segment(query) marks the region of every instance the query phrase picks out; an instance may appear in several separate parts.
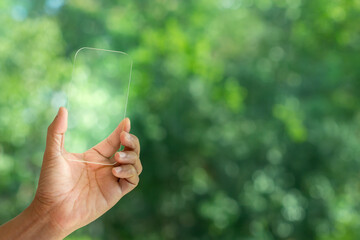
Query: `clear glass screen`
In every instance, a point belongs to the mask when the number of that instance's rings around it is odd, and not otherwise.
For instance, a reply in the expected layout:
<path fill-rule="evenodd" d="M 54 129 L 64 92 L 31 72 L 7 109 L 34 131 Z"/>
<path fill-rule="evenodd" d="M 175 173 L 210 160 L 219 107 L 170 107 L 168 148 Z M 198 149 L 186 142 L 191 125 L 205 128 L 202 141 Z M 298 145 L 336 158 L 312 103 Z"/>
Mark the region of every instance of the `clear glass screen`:
<path fill-rule="evenodd" d="M 69 117 L 68 122 L 68 129 L 66 133 L 64 147 L 67 152 L 81 153 L 91 148 L 106 138 L 119 124 L 125 117 L 129 90 L 131 78 L 132 62 L 130 56 L 123 52 L 91 48 L 86 47 L 78 50 L 74 58 L 72 78 L 67 88 L 68 106 Z"/>

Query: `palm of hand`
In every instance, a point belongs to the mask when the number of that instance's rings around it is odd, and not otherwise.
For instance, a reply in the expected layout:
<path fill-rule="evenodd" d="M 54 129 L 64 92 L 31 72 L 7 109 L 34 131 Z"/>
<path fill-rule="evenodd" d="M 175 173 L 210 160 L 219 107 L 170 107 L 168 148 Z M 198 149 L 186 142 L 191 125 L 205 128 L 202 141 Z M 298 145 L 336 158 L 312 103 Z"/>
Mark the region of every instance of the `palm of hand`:
<path fill-rule="evenodd" d="M 130 123 L 129 119 L 124 119 L 110 136 L 92 148 L 81 154 L 66 152 L 64 148 L 65 134 L 67 127 L 67 112 L 65 108 L 60 108 L 58 115 L 49 127 L 42 169 L 40 175 L 39 184 L 33 204 L 39 216 L 49 216 L 54 225 L 62 231 L 68 233 L 91 222 L 107 211 L 119 201 L 121 197 L 133 189 L 138 183 L 139 179 L 138 175 L 141 172 L 142 168 L 139 158 L 140 147 L 138 139 L 134 136 L 128 133 L 130 130 Z M 122 166 L 115 169 L 113 165 L 100 165 L 70 160 L 81 160 L 91 162 L 105 162 L 109 163 L 109 159 L 120 147 L 121 142 L 125 147 L 124 152 L 125 156 L 122 160 L 119 153 L 115 155 L 111 162 L 117 161 Z"/>
<path fill-rule="evenodd" d="M 52 164 L 44 167 L 45 170 L 41 176 L 43 180 L 39 183 L 38 196 L 45 205 L 55 206 L 53 212 L 50 213 L 55 221 L 60 227 L 65 229 L 69 226 L 73 226 L 80 227 L 92 221 L 112 207 L 122 196 L 122 192 L 119 186 L 118 179 L 111 174 L 112 167 L 101 165 L 70 161 L 65 159 L 82 159 L 86 161 L 90 160 L 100 162 L 108 161 L 105 157 L 92 148 L 82 154 L 67 153 L 59 156 L 51 162 Z M 80 223 L 81 226 L 76 226 Z"/>

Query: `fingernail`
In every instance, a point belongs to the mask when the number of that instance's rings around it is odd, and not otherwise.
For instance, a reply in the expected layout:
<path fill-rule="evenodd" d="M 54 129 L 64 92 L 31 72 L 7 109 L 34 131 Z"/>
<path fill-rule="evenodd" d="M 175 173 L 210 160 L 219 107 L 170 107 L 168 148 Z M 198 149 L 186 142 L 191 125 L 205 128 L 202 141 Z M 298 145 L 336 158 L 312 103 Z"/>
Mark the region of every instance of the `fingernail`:
<path fill-rule="evenodd" d="M 128 134 L 127 132 L 125 137 L 127 141 L 131 141 L 131 137 L 129 133 Z"/>
<path fill-rule="evenodd" d="M 121 159 L 126 158 L 126 156 L 127 154 L 123 152 L 119 152 L 119 155 Z"/>
<path fill-rule="evenodd" d="M 116 167 L 114 168 L 116 173 L 120 173 L 122 169 L 122 167 Z"/>

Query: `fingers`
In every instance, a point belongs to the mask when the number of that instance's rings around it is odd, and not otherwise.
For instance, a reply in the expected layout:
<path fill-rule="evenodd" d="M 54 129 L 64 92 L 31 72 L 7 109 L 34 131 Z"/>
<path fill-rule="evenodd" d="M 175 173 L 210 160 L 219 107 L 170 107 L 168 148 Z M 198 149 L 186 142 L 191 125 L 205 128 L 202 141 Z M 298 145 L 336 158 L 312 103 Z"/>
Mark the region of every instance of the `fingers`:
<path fill-rule="evenodd" d="M 135 152 L 139 157 L 140 151 L 140 144 L 138 138 L 134 135 L 127 132 L 122 132 L 120 135 L 121 144 L 125 147 L 124 151 L 135 151 Z"/>
<path fill-rule="evenodd" d="M 64 144 L 64 133 L 65 133 L 67 129 L 67 125 L 68 113 L 66 108 L 62 107 L 60 107 L 57 115 L 53 121 L 48 128 L 47 138 L 46 143 L 46 149 L 45 151 L 50 154 L 60 154 Z"/>
<path fill-rule="evenodd" d="M 115 177 L 119 178 L 118 182 L 123 196 L 132 190 L 138 185 L 139 181 L 139 175 L 142 171 L 142 166 L 139 158 L 140 150 L 140 145 L 139 141 L 137 137 L 129 133 L 130 129 L 130 121 L 127 117 L 119 125 L 117 129 L 106 139 L 94 147 L 95 150 L 104 156 L 109 158 L 111 156 L 120 148 L 120 144 L 124 146 L 124 150 L 115 154 L 115 155 L 111 158 L 122 165 L 112 168 L 112 172 Z"/>
<path fill-rule="evenodd" d="M 120 147 L 120 135 L 123 131 L 125 132 L 129 132 L 130 130 L 130 122 L 129 118 L 124 118 L 126 119 L 122 120 L 115 130 L 105 139 L 101 142 L 99 143 L 95 146 L 92 148 L 94 149 L 103 156 L 107 158 L 111 157 Z"/>
<path fill-rule="evenodd" d="M 119 183 L 122 193 L 123 196 L 132 190 L 138 185 L 139 181 L 139 177 L 135 168 L 133 165 L 127 164 L 128 165 L 117 166 L 119 167 L 114 167 L 112 170 L 113 175 L 118 178 L 119 178 Z"/>
<path fill-rule="evenodd" d="M 114 176 L 118 177 L 119 178 L 130 178 L 137 174 L 137 172 L 134 166 L 130 164 L 125 164 L 127 165 L 123 165 L 115 167 L 114 167 L 112 171 L 113 171 Z"/>
<path fill-rule="evenodd" d="M 143 168 L 140 160 L 138 155 L 133 151 L 120 151 L 122 152 L 117 152 L 114 156 L 114 160 L 119 163 L 122 164 L 130 164 L 134 165 L 138 175 L 140 175 L 142 171 Z"/>

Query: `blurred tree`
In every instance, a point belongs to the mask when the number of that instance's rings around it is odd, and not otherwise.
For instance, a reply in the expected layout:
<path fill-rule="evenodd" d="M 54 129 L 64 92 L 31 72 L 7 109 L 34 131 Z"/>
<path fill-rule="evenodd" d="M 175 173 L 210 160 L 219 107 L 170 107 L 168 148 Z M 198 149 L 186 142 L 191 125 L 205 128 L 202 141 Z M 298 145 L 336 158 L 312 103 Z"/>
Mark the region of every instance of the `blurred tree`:
<path fill-rule="evenodd" d="M 140 139 L 142 146 L 141 157 L 144 167 L 139 187 L 99 220 L 73 234 L 69 239 L 152 239 L 354 239 L 360 238 L 358 209 L 360 196 L 359 165 L 359 140 L 360 120 L 358 91 L 360 87 L 359 53 L 360 39 L 360 3 L 355 0 L 341 1 L 307 0 L 285 1 L 256 0 L 192 1 L 138 1 L 50 0 L 33 2 L 3 0 L 0 4 L 0 203 L 0 218 L 2 223 L 23 209 L 32 199 L 41 162 L 46 127 L 63 98 L 64 87 L 70 78 L 72 59 L 76 50 L 84 46 L 121 50 L 130 54 L 134 60 L 133 76 L 128 109 L 132 122 L 132 130 Z"/>

